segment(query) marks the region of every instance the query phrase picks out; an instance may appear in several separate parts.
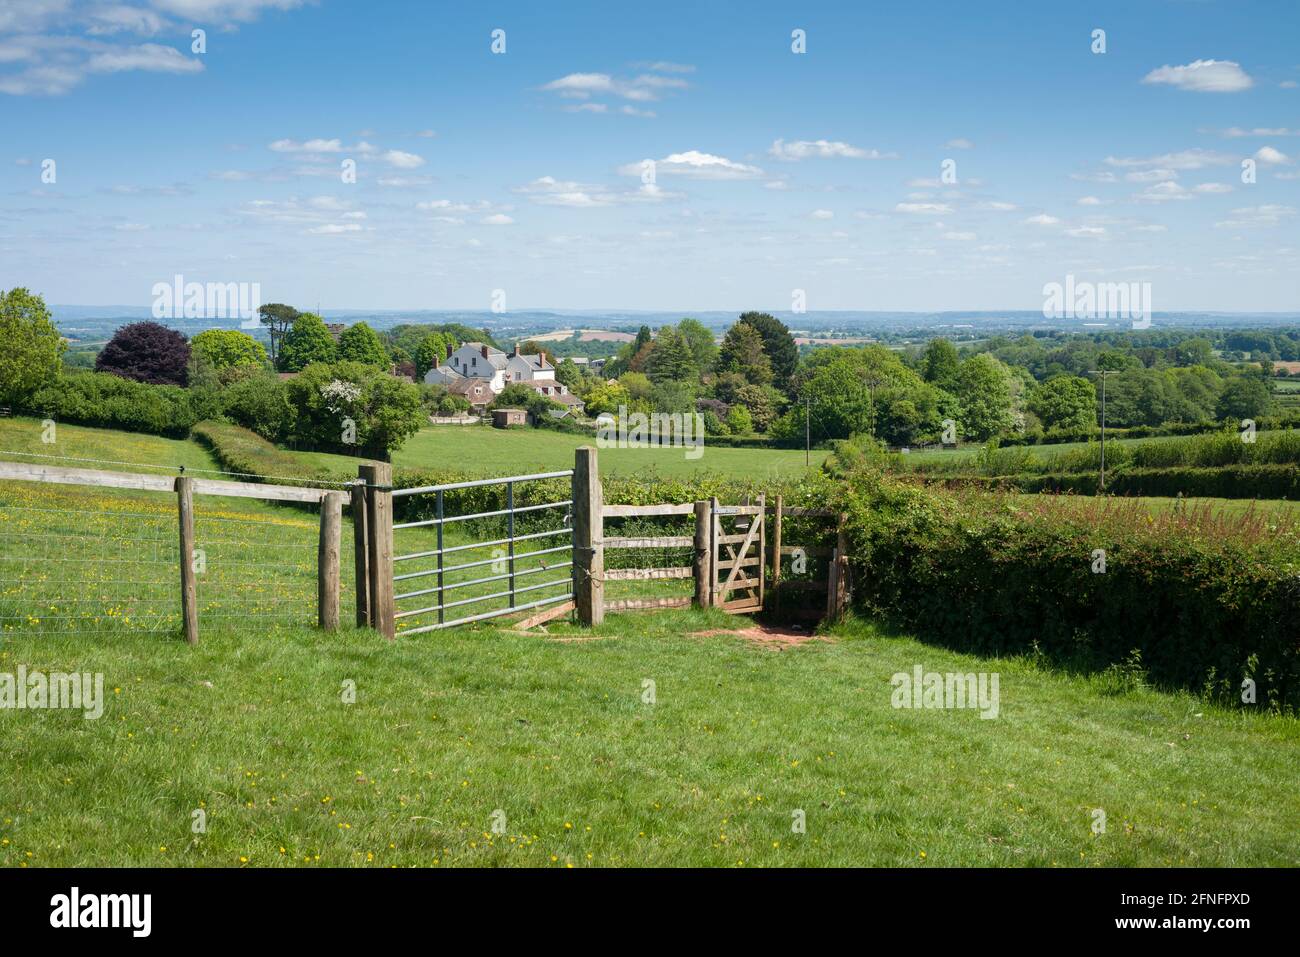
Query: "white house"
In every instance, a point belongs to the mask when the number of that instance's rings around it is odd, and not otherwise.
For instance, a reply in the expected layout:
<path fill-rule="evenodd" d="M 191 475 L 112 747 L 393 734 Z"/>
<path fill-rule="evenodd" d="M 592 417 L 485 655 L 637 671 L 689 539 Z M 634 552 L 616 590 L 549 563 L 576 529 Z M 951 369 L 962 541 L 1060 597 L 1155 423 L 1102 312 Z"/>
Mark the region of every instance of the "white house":
<path fill-rule="evenodd" d="M 544 381 L 553 382 L 555 378 L 555 371 L 544 355 L 539 354 L 531 355 L 521 354 L 517 349 L 509 356 L 506 367 L 506 382 L 525 382 Z"/>
<path fill-rule="evenodd" d="M 455 372 L 464 377 L 486 379 L 494 393 L 498 393 L 505 387 L 505 370 L 509 360 L 503 351 L 478 342 L 467 342 L 447 357 L 446 364 Z"/>

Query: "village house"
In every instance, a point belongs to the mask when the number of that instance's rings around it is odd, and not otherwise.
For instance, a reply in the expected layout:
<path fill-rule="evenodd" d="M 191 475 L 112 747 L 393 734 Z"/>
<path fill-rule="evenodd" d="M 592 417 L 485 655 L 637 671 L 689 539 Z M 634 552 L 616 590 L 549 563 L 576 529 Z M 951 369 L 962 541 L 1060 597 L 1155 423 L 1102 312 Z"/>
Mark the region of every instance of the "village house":
<path fill-rule="evenodd" d="M 522 354 L 517 347 L 508 355 L 503 351 L 478 342 L 467 342 L 454 351 L 449 350 L 446 360 L 434 359 L 433 365 L 424 376 L 424 383 L 445 386 L 451 393 L 466 396 L 475 412 L 482 412 L 507 385 L 523 384 L 565 407 L 571 413 L 581 413 L 584 404 L 555 378 L 555 366 L 542 354 Z"/>

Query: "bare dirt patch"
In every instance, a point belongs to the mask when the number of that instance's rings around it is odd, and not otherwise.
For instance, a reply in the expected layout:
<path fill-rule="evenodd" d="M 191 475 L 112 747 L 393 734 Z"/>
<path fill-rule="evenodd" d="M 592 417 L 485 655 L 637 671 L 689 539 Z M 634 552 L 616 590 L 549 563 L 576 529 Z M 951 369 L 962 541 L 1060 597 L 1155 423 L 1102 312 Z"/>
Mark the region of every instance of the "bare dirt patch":
<path fill-rule="evenodd" d="M 823 642 L 832 640 L 826 637 L 815 635 L 803 629 L 787 629 L 755 625 L 742 629 L 715 629 L 690 633 L 690 637 L 710 637 L 723 636 L 734 637 L 766 647 L 770 647 L 780 650 L 805 644 L 811 642 Z"/>

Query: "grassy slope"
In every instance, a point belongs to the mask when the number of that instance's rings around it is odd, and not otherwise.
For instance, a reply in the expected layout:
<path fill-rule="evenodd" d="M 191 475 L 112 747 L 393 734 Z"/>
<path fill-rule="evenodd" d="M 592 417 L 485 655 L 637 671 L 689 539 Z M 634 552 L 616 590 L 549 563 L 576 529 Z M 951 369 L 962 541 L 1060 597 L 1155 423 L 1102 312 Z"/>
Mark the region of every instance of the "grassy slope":
<path fill-rule="evenodd" d="M 573 468 L 573 449 L 594 443 L 593 437 L 540 430 L 499 430 L 483 427 L 429 426 L 412 438 L 394 456 L 394 466 L 410 468 L 453 468 L 476 474 L 499 475 Z M 799 450 L 712 448 L 706 441 L 700 458 L 686 459 L 684 449 L 602 449 L 600 456 L 602 473 L 632 477 L 648 474 L 652 470 L 669 477 L 684 477 L 703 470 L 741 477 L 776 477 L 794 475 L 804 471 L 804 452 Z M 818 467 L 827 452 L 814 450 L 811 455 L 812 467 Z"/>
<path fill-rule="evenodd" d="M 481 626 L 384 643 L 368 633 L 319 634 L 309 629 L 311 572 L 286 576 L 278 547 L 311 548 L 315 516 L 244 500 L 209 500 L 198 516 L 232 543 L 255 531 L 254 544 L 213 549 L 212 575 L 223 576 L 225 559 L 254 562 L 222 591 L 210 583 L 200 592 L 254 618 L 218 619 L 222 606 L 204 605 L 202 645 L 191 650 L 167 634 L 124 634 L 121 628 L 57 639 L 10 632 L 0 640 L 0 668 L 103 671 L 111 700 L 104 718 L 89 723 L 73 712 L 0 712 L 10 773 L 0 778 L 0 863 L 14 865 L 169 863 L 250 864 L 672 864 L 1300 864 L 1300 800 L 1290 786 L 1300 771 L 1300 726 L 1297 721 L 1205 710 L 1192 697 L 1114 690 L 1102 680 L 1048 674 L 1022 662 L 990 662 L 848 627 L 837 641 L 778 652 L 688 632 L 738 621 L 690 611 L 609 617 L 600 641 L 566 644 Z M 6 482 L 2 504 L 63 508 L 157 509 L 156 523 L 41 525 L 40 534 L 103 534 L 104 556 L 130 552 L 112 534 L 170 536 L 173 506 L 165 497 L 101 491 Z M 984 722 L 973 712 L 895 711 L 888 677 L 918 663 L 930 670 L 1000 671 L 1003 717 Z M 185 443 L 61 426 L 59 454 L 211 467 L 202 450 Z M 0 420 L 0 447 L 14 449 L 27 425 Z M 287 613 L 262 586 L 282 580 L 296 602 Z M 499 807 L 508 815 L 508 836 L 491 838 L 489 817 Z M 1099 806 L 1110 816 L 1107 835 L 1092 836 L 1090 810 Z M 206 836 L 191 834 L 191 811 L 202 806 L 210 817 Z M 807 835 L 790 833 L 790 811 L 807 811 Z M 657 705 L 640 703 L 644 678 L 656 681 Z M 356 681 L 358 704 L 341 704 L 342 681 Z M 169 594 L 174 570 L 164 567 L 159 583 Z M 57 542 L 26 547 L 64 555 Z"/>
<path fill-rule="evenodd" d="M 1300 799 L 1292 786 L 1300 767 L 1300 728 L 1294 720 L 1217 712 L 1186 696 L 1109 689 L 1104 681 L 1042 672 L 1023 661 L 983 661 L 847 625 L 835 640 L 777 652 L 725 637 L 691 638 L 690 631 L 737 622 L 717 613 L 682 612 L 611 616 L 595 641 L 568 643 L 481 627 L 387 644 L 366 633 L 257 632 L 208 637 L 197 649 L 158 639 L 7 640 L 0 665 L 104 672 L 109 706 L 98 722 L 70 712 L 0 712 L 9 773 L 0 778 L 0 863 L 11 865 L 161 864 L 478 865 L 1290 865 L 1300 864 Z M 918 663 L 933 671 L 999 671 L 1002 716 L 982 721 L 974 711 L 894 711 L 889 677 Z M 191 833 L 191 812 L 204 808 L 208 833 Z M 1107 813 L 1107 833 L 1093 835 L 1091 810 Z M 807 834 L 790 832 L 795 808 L 807 814 Z M 506 814 L 506 835 L 490 833 L 495 809 Z M 641 703 L 645 678 L 656 682 L 656 704 Z M 356 682 L 357 703 L 341 702 L 342 682 Z"/>

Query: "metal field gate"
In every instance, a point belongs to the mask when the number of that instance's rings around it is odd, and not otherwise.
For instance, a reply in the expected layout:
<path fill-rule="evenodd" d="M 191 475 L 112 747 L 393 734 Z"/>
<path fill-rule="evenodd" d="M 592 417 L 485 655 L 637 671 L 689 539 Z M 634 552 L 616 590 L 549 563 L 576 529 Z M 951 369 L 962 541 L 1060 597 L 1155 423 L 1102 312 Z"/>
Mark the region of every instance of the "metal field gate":
<path fill-rule="evenodd" d="M 392 580 L 395 629 L 397 634 L 417 634 L 573 601 L 573 501 L 570 482 L 565 481 L 562 496 L 557 498 L 543 485 L 549 480 L 571 480 L 574 470 L 569 470 L 391 490 L 393 498 L 404 498 L 403 510 L 416 515 L 433 514 L 391 526 L 400 539 L 394 547 Z M 465 511 L 466 502 L 473 508 L 488 503 L 499 507 Z M 519 503 L 540 497 L 546 500 Z"/>
<path fill-rule="evenodd" d="M 764 603 L 767 554 L 765 528 L 765 499 L 761 495 L 756 505 L 720 506 L 716 498 L 711 501 L 711 538 L 710 587 L 713 605 L 731 613 L 747 613 L 761 611 Z"/>

